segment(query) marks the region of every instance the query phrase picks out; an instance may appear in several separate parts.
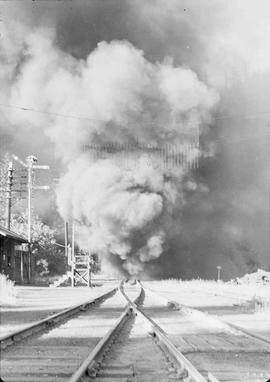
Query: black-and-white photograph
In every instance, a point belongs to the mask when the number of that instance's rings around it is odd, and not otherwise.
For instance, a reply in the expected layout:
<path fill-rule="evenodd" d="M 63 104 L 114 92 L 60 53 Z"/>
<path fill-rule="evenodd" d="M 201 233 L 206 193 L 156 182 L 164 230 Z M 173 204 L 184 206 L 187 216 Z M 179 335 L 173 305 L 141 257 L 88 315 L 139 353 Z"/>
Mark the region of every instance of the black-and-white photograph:
<path fill-rule="evenodd" d="M 0 0 L 0 379 L 4 382 L 270 382 L 270 1 L 264 0 Z"/>

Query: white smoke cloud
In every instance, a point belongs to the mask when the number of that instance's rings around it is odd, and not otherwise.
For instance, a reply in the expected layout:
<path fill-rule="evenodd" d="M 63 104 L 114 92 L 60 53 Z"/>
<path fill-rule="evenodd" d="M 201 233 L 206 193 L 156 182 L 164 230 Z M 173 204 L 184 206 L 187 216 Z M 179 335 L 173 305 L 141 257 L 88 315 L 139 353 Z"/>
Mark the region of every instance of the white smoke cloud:
<path fill-rule="evenodd" d="M 218 88 L 225 84 L 227 88 L 243 79 L 247 85 L 243 91 L 249 100 L 246 107 L 241 90 L 229 92 L 230 110 L 226 109 L 227 100 L 222 102 L 221 111 L 236 114 L 268 110 L 268 77 L 254 77 L 254 81 L 247 82 L 249 73 L 270 71 L 268 14 L 270 10 L 269 0 L 181 0 L 127 1 L 115 0 L 109 11 L 117 6 L 117 14 L 108 21 L 108 4 L 104 2 L 76 2 L 71 10 L 59 4 L 12 2 L 1 3 L 0 44 L 0 103 L 43 111 L 39 113 L 1 107 L 0 120 L 1 136 L 9 133 L 24 156 L 25 151 L 30 154 L 36 144 L 36 152 L 47 152 L 47 144 L 41 151 L 38 139 L 43 140 L 44 132 L 54 143 L 57 155 L 67 167 L 67 172 L 60 184 L 58 199 L 59 209 L 63 216 L 76 217 L 78 224 L 76 236 L 81 245 L 96 248 L 105 256 L 114 253 L 112 259 L 120 259 L 131 273 L 144 270 L 147 265 L 141 253 L 150 254 L 152 238 L 160 237 L 160 245 L 154 248 L 166 248 L 173 224 L 173 213 L 185 203 L 182 187 L 189 193 L 196 191 L 199 200 L 197 209 L 203 210 L 200 228 L 205 229 L 205 218 L 210 210 L 222 214 L 216 206 L 213 193 L 205 203 L 201 202 L 200 194 L 208 194 L 211 187 L 212 167 L 206 178 L 207 186 L 199 184 L 190 179 L 185 183 L 186 169 L 167 170 L 159 157 L 143 158 L 142 154 L 133 153 L 129 166 L 122 165 L 116 154 L 110 159 L 107 154 L 98 162 L 80 151 L 84 144 L 111 142 L 128 142 L 139 139 L 146 144 L 172 143 L 181 148 L 198 134 L 210 120 L 211 111 L 216 101 L 216 94 L 203 84 L 198 78 Z M 239 146 L 225 143 L 228 160 L 221 159 L 225 167 L 237 169 L 236 179 L 248 167 L 248 181 L 237 199 L 233 196 L 234 214 L 239 216 L 248 205 L 249 218 L 240 219 L 239 226 L 244 227 L 257 215 L 256 206 L 261 199 L 260 212 L 265 211 L 266 199 L 260 197 L 267 187 L 268 171 L 268 160 L 261 160 L 261 169 L 251 176 L 250 163 L 242 162 L 242 158 L 250 158 L 249 147 L 253 147 L 253 137 L 260 135 L 265 139 L 268 134 L 268 123 L 263 127 L 255 119 L 250 128 L 250 140 L 245 140 L 247 124 L 230 121 L 223 132 L 233 141 L 240 137 L 243 144 L 249 143 L 244 154 L 239 157 Z M 99 211 L 85 207 L 92 196 L 92 187 L 101 172 L 104 179 L 111 173 L 105 170 L 106 165 L 114 173 L 123 173 L 116 196 L 127 206 L 123 196 L 131 192 L 151 195 L 147 200 L 152 208 L 152 197 L 159 197 L 162 203 L 162 210 L 153 215 L 153 220 L 144 220 L 123 234 L 117 220 L 109 218 L 114 213 L 112 198 L 102 220 L 94 219 Z M 89 48 L 109 36 L 132 39 L 140 49 L 136 48 L 126 41 L 103 42 L 85 58 Z M 189 244 L 190 251 L 197 256 L 201 247 L 205 247 L 205 264 L 210 255 L 204 240 L 200 239 L 198 246 Z M 107 201 L 102 184 L 94 191 L 104 202 L 101 207 L 105 208 Z M 261 243 L 266 230 L 251 228 L 255 239 Z M 95 177 L 89 174 L 88 183 L 84 175 L 91 166 L 102 169 Z M 223 180 L 226 175 L 217 156 L 216 171 Z M 224 193 L 222 180 L 218 193 L 223 206 Z M 130 189 L 125 184 L 129 172 L 133 172 Z M 200 155 L 197 148 L 189 154 L 193 161 Z M 194 220 L 198 221 L 198 215 L 188 205 Z M 80 193 L 82 178 L 85 183 L 85 194 Z M 213 226 L 202 237 L 211 236 Z M 231 180 L 227 188 L 233 190 L 235 185 Z M 213 129 L 221 130 L 218 120 Z M 268 242 L 264 253 L 267 260 Z M 131 206 L 138 212 L 135 201 Z M 18 135 L 32 138 L 18 139 Z M 222 245 L 215 253 L 222 253 Z M 214 156 L 216 141 L 211 152 Z M 184 250 L 179 259 L 186 257 Z M 136 195 L 138 204 L 143 201 Z M 194 232 L 195 223 L 189 230 Z M 44 25 L 50 25 L 50 29 L 45 29 Z M 170 54 L 174 59 L 165 58 Z M 85 25 L 83 18 L 89 19 Z M 67 52 L 72 52 L 79 60 Z M 93 221 L 97 222 L 93 231 Z M 260 147 L 258 154 L 263 155 Z M 157 249 L 154 253 L 162 253 Z"/>
<path fill-rule="evenodd" d="M 182 167 L 167 169 L 158 156 L 153 156 L 149 162 L 145 162 L 143 152 L 133 153 L 132 166 L 115 161 L 114 154 L 93 160 L 90 154 L 81 150 L 84 144 L 110 142 L 114 143 L 140 141 L 145 144 L 158 145 L 166 143 L 183 145 L 198 138 L 199 131 L 210 121 L 210 114 L 218 99 L 217 93 L 202 83 L 189 68 L 175 67 L 170 59 L 153 64 L 145 59 L 143 52 L 126 41 L 101 42 L 86 60 L 77 60 L 55 46 L 52 34 L 43 29 L 27 34 L 24 43 L 25 59 L 11 85 L 9 102 L 26 108 L 30 107 L 43 113 L 24 113 L 17 111 L 7 116 L 12 124 L 24 129 L 32 128 L 44 130 L 54 143 L 57 156 L 67 165 L 67 171 L 60 181 L 57 191 L 57 203 L 59 211 L 63 218 L 77 221 L 77 236 L 80 246 L 107 257 L 117 257 L 124 268 L 131 273 L 138 273 L 144 269 L 145 263 L 156 260 L 162 253 L 173 219 L 173 208 L 180 208 L 184 202 L 182 182 L 186 172 Z M 199 156 L 198 149 L 194 149 L 191 155 Z M 70 115 L 64 119 L 59 115 Z"/>
<path fill-rule="evenodd" d="M 88 228 L 81 233 L 81 242 L 85 248 L 89 249 L 93 252 L 118 255 L 121 259 L 126 260 L 132 248 L 130 238 L 134 232 L 141 231 L 142 236 L 144 230 L 151 226 L 154 220 L 160 216 L 164 207 L 162 197 L 159 193 L 165 193 L 164 181 L 160 173 L 144 166 L 144 163 L 138 163 L 137 170 L 130 171 L 117 166 L 110 160 L 103 160 L 92 164 L 86 154 L 70 165 L 68 172 L 61 180 L 58 191 L 58 203 L 61 215 L 68 219 L 74 219 Z M 150 248 L 149 259 L 158 257 L 161 252 L 160 248 L 161 244 L 154 236 L 150 236 L 148 247 Z M 142 261 L 146 261 L 147 255 L 140 251 L 138 256 Z M 143 188 L 147 188 L 148 192 L 141 192 Z"/>
<path fill-rule="evenodd" d="M 203 0 L 174 0 L 168 1 L 158 0 L 142 3 L 138 0 L 133 3 L 133 11 L 143 24 L 148 26 L 149 30 L 174 51 L 175 55 L 179 55 L 178 48 L 181 43 L 181 49 L 185 51 L 191 65 L 196 61 L 200 60 L 199 65 L 202 74 L 212 86 L 218 87 L 231 84 L 238 80 L 244 80 L 247 75 L 256 72 L 264 72 L 270 70 L 270 56 L 269 45 L 270 27 L 269 22 L 270 4 L 268 0 L 261 0 L 257 1 L 251 0 Z"/>
<path fill-rule="evenodd" d="M 158 142 L 162 139 L 179 139 L 189 123 L 189 130 L 197 132 L 198 125 L 209 116 L 208 110 L 216 103 L 217 97 L 215 92 L 206 88 L 189 69 L 175 68 L 172 64 L 164 63 L 153 65 L 143 57 L 143 52 L 124 41 L 101 42 L 96 49 L 88 57 L 86 61 L 76 60 L 53 45 L 52 37 L 41 30 L 28 36 L 26 40 L 27 48 L 27 58 L 12 88 L 10 102 L 15 105 L 30 106 L 35 109 L 48 111 L 52 115 L 31 114 L 15 112 L 12 117 L 12 122 L 22 125 L 30 124 L 34 127 L 45 129 L 56 145 L 57 154 L 64 160 L 70 160 L 85 142 L 91 142 L 93 138 L 121 140 L 125 137 L 140 137 L 148 142 Z M 67 118 L 63 124 L 63 119 L 52 116 L 54 114 L 61 114 L 81 117 L 79 118 Z M 65 150 L 68 144 L 69 150 Z"/>

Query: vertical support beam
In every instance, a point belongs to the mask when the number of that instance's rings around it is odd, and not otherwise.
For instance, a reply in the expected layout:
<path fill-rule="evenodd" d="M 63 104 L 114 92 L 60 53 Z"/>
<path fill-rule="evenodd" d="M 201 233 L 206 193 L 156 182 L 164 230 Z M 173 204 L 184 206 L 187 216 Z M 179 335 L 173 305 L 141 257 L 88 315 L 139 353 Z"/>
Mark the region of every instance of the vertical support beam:
<path fill-rule="evenodd" d="M 221 279 L 221 271 L 222 267 L 221 266 L 217 266 L 218 274 L 217 281 L 220 281 Z"/>
<path fill-rule="evenodd" d="M 27 157 L 27 170 L 28 178 L 27 187 L 28 195 L 27 199 L 28 201 L 27 205 L 28 207 L 27 211 L 28 215 L 28 229 L 27 234 L 28 238 L 28 242 L 31 243 L 31 215 L 32 217 L 31 211 L 31 207 L 32 187 L 33 187 L 32 180 L 32 176 L 33 162 L 34 160 L 32 156 L 28 156 L 30 157 Z"/>
<path fill-rule="evenodd" d="M 31 255 L 31 249 L 29 244 L 28 260 L 28 266 L 29 280 L 28 279 L 29 283 L 31 283 L 32 277 L 32 270 Z"/>
<path fill-rule="evenodd" d="M 15 279 L 15 246 L 10 243 L 10 248 L 11 264 L 11 276 L 14 281 Z"/>
<path fill-rule="evenodd" d="M 71 251 L 72 252 L 70 244 L 67 245 L 68 256 L 67 263 L 68 261 L 68 266 L 71 267 L 72 263 L 72 255 Z"/>
<path fill-rule="evenodd" d="M 21 259 L 20 264 L 20 266 L 21 270 L 20 268 L 21 274 L 21 281 L 23 284 L 24 280 L 24 271 L 23 266 L 24 268 L 23 259 L 23 251 L 20 251 L 20 261 Z"/>
<path fill-rule="evenodd" d="M 7 205 L 6 210 L 7 208 L 6 215 L 7 213 L 6 223 L 6 227 L 9 231 L 10 230 L 11 222 L 11 208 L 12 190 L 13 171 L 13 163 L 11 162 L 9 162 L 8 167 L 7 187 Z"/>
<path fill-rule="evenodd" d="M 31 217 L 32 207 L 31 203 L 32 191 L 34 189 L 47 189 L 50 187 L 48 186 L 38 186 L 34 187 L 33 184 L 33 169 L 49 169 L 49 166 L 45 165 L 40 166 L 35 164 L 37 162 L 37 158 L 33 155 L 28 156 L 26 159 L 26 163 L 21 160 L 21 159 L 14 155 L 13 154 L 13 158 L 17 161 L 23 166 L 27 169 L 27 179 L 28 177 L 27 186 L 28 195 L 27 198 L 27 206 L 28 224 L 27 235 L 28 239 L 29 251 L 28 267 L 29 273 L 29 281 L 31 281 L 33 277 L 32 278 L 32 273 L 35 274 L 32 270 L 33 267 L 34 269 L 34 262 L 32 258 L 31 249 Z"/>
<path fill-rule="evenodd" d="M 90 287 L 90 254 L 88 254 L 87 269 L 87 286 Z"/>
<path fill-rule="evenodd" d="M 71 282 L 71 286 L 74 287 L 75 285 L 75 226 L 73 222 L 72 227 L 72 246 L 71 261 L 72 273 Z"/>
<path fill-rule="evenodd" d="M 198 149 L 196 160 L 196 167 L 198 170 L 199 166 L 200 152 L 200 143 L 198 140 L 197 147 L 197 151 Z"/>
<path fill-rule="evenodd" d="M 268 229 L 267 233 L 268 245 L 269 249 L 270 247 L 270 189 L 268 192 L 268 217 L 267 215 L 268 221 Z"/>
<path fill-rule="evenodd" d="M 66 268 L 66 272 L 68 269 L 68 262 L 69 264 L 68 259 L 68 222 L 65 222 L 65 252 Z"/>
<path fill-rule="evenodd" d="M 89 286 L 92 287 L 91 276 L 92 266 L 91 253 L 90 248 L 88 254 L 89 252 Z"/>
<path fill-rule="evenodd" d="M 28 210 L 27 208 L 28 218 L 28 229 L 27 233 L 29 248 L 28 264 L 28 268 L 29 282 L 30 282 L 32 278 L 31 263 L 31 223 L 32 225 L 31 219 L 32 215 L 31 212 L 32 204 L 31 206 L 32 190 L 33 185 L 32 182 L 32 172 L 33 168 L 34 156 L 31 156 L 27 157 L 27 171 L 28 177 L 27 188 L 28 194 L 27 198 L 28 202 L 27 204 Z"/>
<path fill-rule="evenodd" d="M 91 265 L 92 265 L 90 262 L 89 273 L 89 286 L 92 287 L 91 271 Z"/>

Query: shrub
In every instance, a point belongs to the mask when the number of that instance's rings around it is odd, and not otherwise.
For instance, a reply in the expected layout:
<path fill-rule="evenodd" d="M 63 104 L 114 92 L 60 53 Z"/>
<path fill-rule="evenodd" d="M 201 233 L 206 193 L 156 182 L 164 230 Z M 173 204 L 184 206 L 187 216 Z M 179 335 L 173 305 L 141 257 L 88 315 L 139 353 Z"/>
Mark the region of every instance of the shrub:
<path fill-rule="evenodd" d="M 16 297 L 16 292 L 14 286 L 14 282 L 10 280 L 9 280 L 8 276 L 5 275 L 0 273 L 0 303 L 1 305 L 6 304 L 10 304 L 14 302 Z"/>

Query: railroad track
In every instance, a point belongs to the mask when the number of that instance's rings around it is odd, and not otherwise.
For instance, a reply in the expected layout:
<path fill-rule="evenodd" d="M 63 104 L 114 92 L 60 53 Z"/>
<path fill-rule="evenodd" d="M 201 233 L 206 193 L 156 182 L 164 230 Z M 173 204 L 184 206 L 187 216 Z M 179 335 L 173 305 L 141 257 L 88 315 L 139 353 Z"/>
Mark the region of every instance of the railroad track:
<path fill-rule="evenodd" d="M 234 324 L 225 319 L 219 318 L 217 315 L 206 312 L 205 311 L 198 308 L 196 308 L 190 307 L 185 304 L 180 304 L 174 301 L 166 299 L 165 297 L 158 295 L 158 293 L 152 290 L 147 288 L 147 291 L 152 294 L 157 296 L 161 299 L 170 307 L 177 310 L 181 309 L 187 313 L 198 312 L 201 314 L 205 315 L 207 317 L 213 318 L 221 323 L 225 324 L 229 327 L 239 332 L 262 342 L 270 345 L 270 339 L 268 338 L 263 337 L 263 336 L 246 329 L 236 324 Z"/>
<path fill-rule="evenodd" d="M 104 333 L 123 309 L 125 302 L 121 301 L 117 295 L 118 288 L 113 288 L 106 293 L 96 298 L 65 310 L 46 319 L 38 322 L 14 333 L 1 337 L 1 364 L 0 362 L 1 377 L 3 381 L 31 381 L 35 382 L 48 381 L 67 381 L 71 374 L 80 364 L 83 357 L 88 353 L 89 347 L 93 347 Z M 110 310 L 110 316 L 107 320 L 103 319 L 104 329 L 99 327 L 103 315 L 107 315 Z M 91 323 L 88 322 L 88 316 L 92 319 Z"/>
<path fill-rule="evenodd" d="M 222 331 L 204 333 L 198 329 L 196 333 L 189 328 L 198 327 L 198 317 L 191 312 L 161 303 L 139 284 L 131 285 L 122 282 L 118 291 L 90 310 L 80 311 L 80 314 L 54 328 L 14 343 L 3 351 L 1 368 L 3 381 L 8 382 L 49 382 L 57 381 L 80 382 L 92 381 L 99 382 L 129 382 L 167 382 L 174 381 L 197 382 L 238 381 L 266 382 L 266 372 L 250 374 L 248 380 L 246 373 L 237 369 L 230 359 L 243 350 L 242 345 L 235 349 L 232 342 L 237 338 L 243 340 L 239 334 L 235 337 L 236 329 L 230 329 L 231 348 L 228 350 L 228 332 L 224 338 Z M 266 344 L 260 354 L 270 354 Z M 258 350 L 258 342 L 255 349 L 250 349 L 249 356 Z M 223 365 L 227 371 L 220 370 L 220 357 Z M 254 338 L 250 341 L 259 341 Z"/>
<path fill-rule="evenodd" d="M 173 344 L 168 338 L 163 330 L 149 317 L 139 308 L 144 298 L 144 291 L 142 287 L 139 296 L 133 302 L 125 292 L 122 282 L 120 288 L 121 292 L 129 304 L 126 309 L 114 326 L 98 344 L 85 360 L 77 371 L 76 371 L 68 382 L 75 382 L 94 381 L 98 382 L 105 381 L 139 381 L 143 382 L 172 381 L 199 382 L 216 382 L 217 380 L 214 376 L 209 373 L 206 379 L 196 369 Z M 133 342 L 130 339 L 131 326 L 133 331 Z M 136 342 L 136 333 L 138 337 Z"/>
<path fill-rule="evenodd" d="M 88 310 L 85 304 L 76 307 L 76 312 L 67 312 L 65 317 L 61 324 L 51 323 L 52 317 L 45 324 L 44 320 L 27 331 L 19 332 L 3 339 L 3 349 L 1 359 L 1 377 L 4 382 L 30 382 L 67 381 L 71 382 L 96 381 L 140 381 L 144 382 L 171 381 L 201 382 L 216 381 L 213 376 L 203 377 L 187 359 L 179 351 L 167 337 L 164 331 L 149 317 L 139 307 L 144 301 L 144 290 L 138 284 L 134 286 L 121 283 L 118 293 L 113 290 L 110 295 L 104 296 L 100 305 L 93 305 L 93 301 L 89 303 L 92 308 Z M 59 314 L 53 316 L 54 321 L 59 319 Z"/>
<path fill-rule="evenodd" d="M 112 289 L 95 298 L 62 310 L 61 312 L 51 315 L 43 319 L 33 323 L 19 330 L 0 336 L 0 347 L 3 351 L 5 348 L 33 335 L 58 325 L 73 316 L 81 312 L 86 310 L 112 296 L 117 290 L 117 288 L 112 288 Z"/>
<path fill-rule="evenodd" d="M 168 336 L 178 348 L 200 372 L 204 377 L 210 371 L 220 381 L 226 381 L 265 382 L 269 380 L 270 376 L 270 342 L 269 338 L 264 337 L 229 322 L 221 319 L 217 316 L 189 307 L 178 302 L 170 301 L 156 292 L 146 288 L 145 290 L 148 296 L 151 296 L 150 302 L 144 304 L 144 311 L 152 317 L 165 329 Z M 162 306 L 171 308 L 171 314 L 169 320 L 164 307 L 164 315 L 162 312 Z M 158 309 L 153 308 L 153 304 L 152 300 L 156 298 Z"/>

